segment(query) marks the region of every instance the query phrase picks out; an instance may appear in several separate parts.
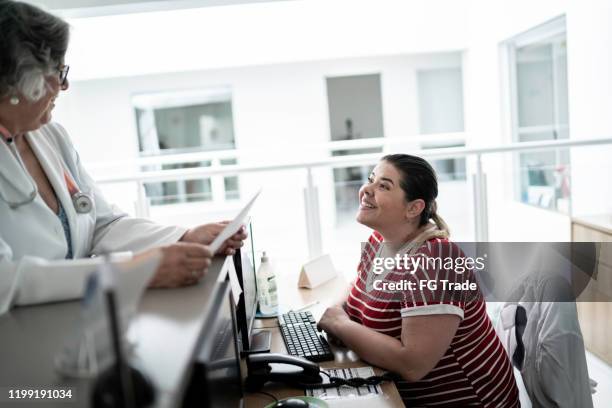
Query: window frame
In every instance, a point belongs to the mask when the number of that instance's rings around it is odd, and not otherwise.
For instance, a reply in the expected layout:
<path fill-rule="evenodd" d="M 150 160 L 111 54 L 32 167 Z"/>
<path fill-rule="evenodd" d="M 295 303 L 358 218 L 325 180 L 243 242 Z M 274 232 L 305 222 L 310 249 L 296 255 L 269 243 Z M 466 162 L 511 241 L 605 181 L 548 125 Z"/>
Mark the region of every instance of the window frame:
<path fill-rule="evenodd" d="M 177 89 L 146 91 L 142 91 L 131 95 L 131 104 L 135 125 L 139 157 L 160 157 L 188 153 L 224 150 L 236 150 L 236 143 L 235 120 L 233 116 L 233 88 L 228 85 L 219 85 L 217 86 L 208 86 L 192 89 Z M 141 131 L 137 111 L 140 110 L 153 112 L 158 109 L 173 108 L 188 108 L 194 106 L 205 105 L 220 102 L 228 102 L 232 111 L 232 124 L 233 144 L 219 144 L 213 149 L 204 149 L 200 147 L 175 148 L 159 149 L 155 151 L 143 151 Z M 175 198 L 178 202 L 162 202 L 167 198 L 163 196 L 159 197 L 146 195 L 152 206 L 159 207 L 190 203 L 205 204 L 219 204 L 239 200 L 240 194 L 240 176 L 212 176 L 204 179 L 197 179 L 179 180 L 167 182 L 154 182 L 149 184 L 157 184 L 161 186 L 165 183 L 175 183 L 179 191 Z M 210 195 L 210 199 L 195 199 L 184 192 L 187 183 L 195 180 L 210 183 L 210 193 L 203 193 Z M 201 167 L 222 166 L 227 159 L 212 158 L 209 164 Z M 225 187 L 229 179 L 236 179 L 237 190 L 227 191 Z M 163 164 L 146 165 L 145 171 L 162 169 Z M 238 155 L 229 159 L 238 163 Z M 200 165 L 208 161 L 200 161 Z M 228 192 L 236 194 L 228 196 Z M 161 201 L 153 203 L 154 199 Z"/>
<path fill-rule="evenodd" d="M 558 92 L 557 67 L 555 63 L 558 53 L 558 44 L 562 41 L 567 42 L 567 28 L 565 15 L 561 15 L 525 31 L 501 43 L 500 64 L 506 72 L 502 76 L 502 86 L 506 92 L 503 94 L 505 107 L 504 111 L 507 112 L 506 129 L 509 134 L 508 140 L 513 143 L 522 143 L 519 135 L 529 132 L 535 132 L 545 130 L 551 130 L 558 136 L 561 130 L 566 130 L 569 138 L 569 124 L 559 124 L 560 109 L 557 96 Z M 550 125 L 519 127 L 519 106 L 517 60 L 517 52 L 520 48 L 542 42 L 550 43 L 552 47 L 552 54 L 551 59 L 553 66 L 552 72 L 553 96 L 553 113 L 554 123 Z M 566 214 L 556 206 L 552 208 L 542 206 L 523 201 L 521 194 L 522 174 L 520 166 L 521 153 L 513 153 L 511 161 L 512 170 L 513 168 L 512 199 L 518 203 L 532 207 L 561 214 Z M 560 161 L 560 150 L 555 150 L 556 164 Z M 571 208 L 571 193 L 568 198 L 568 213 Z M 554 140 L 559 139 L 556 135 Z"/>

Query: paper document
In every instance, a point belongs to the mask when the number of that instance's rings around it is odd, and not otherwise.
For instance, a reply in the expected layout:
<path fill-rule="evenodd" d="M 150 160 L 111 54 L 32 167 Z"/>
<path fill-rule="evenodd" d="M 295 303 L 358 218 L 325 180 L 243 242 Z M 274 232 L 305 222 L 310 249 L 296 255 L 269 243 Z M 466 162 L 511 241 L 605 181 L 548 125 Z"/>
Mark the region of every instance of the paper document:
<path fill-rule="evenodd" d="M 234 219 L 231 223 L 229 223 L 213 241 L 209 247 L 213 254 L 221 247 L 224 242 L 238 231 L 242 225 L 252 206 L 256 199 L 261 192 L 261 188 Z"/>

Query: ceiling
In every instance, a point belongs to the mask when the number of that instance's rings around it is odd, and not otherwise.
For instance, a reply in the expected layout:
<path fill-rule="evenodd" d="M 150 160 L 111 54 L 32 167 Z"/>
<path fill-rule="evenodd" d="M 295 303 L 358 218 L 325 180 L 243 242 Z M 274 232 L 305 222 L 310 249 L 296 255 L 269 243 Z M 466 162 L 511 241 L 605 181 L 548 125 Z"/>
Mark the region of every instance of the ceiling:
<path fill-rule="evenodd" d="M 66 17 L 87 17 L 143 12 L 150 11 L 173 10 L 202 7 L 268 2 L 290 1 L 288 0 L 25 0 L 31 3 L 53 10 Z"/>
<path fill-rule="evenodd" d="M 351 58 L 408 54 L 455 53 L 465 49 L 468 33 L 466 0 L 429 0 L 425 1 L 371 0 L 158 0 L 26 0 L 42 2 L 67 20 L 71 27 L 71 42 L 66 57 L 71 63 L 71 80 L 77 81 L 232 68 Z M 378 72 L 378 65 L 368 66 L 361 69 Z M 348 74 L 334 68 L 335 75 Z"/>

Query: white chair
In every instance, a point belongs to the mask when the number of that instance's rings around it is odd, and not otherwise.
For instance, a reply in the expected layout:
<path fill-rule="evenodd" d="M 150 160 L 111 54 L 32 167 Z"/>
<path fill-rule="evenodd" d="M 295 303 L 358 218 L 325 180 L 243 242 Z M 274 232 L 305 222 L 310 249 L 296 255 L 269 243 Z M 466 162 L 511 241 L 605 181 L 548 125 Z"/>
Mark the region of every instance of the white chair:
<path fill-rule="evenodd" d="M 576 306 L 572 299 L 568 284 L 562 278 L 527 279 L 522 282 L 514 293 L 516 301 L 506 303 L 502 308 L 495 328 L 512 361 L 519 389 L 524 386 L 521 398 L 522 407 L 575 407 L 588 408 L 593 406 L 591 395 L 591 382 L 588 373 L 584 345 L 577 317 Z M 525 397 L 525 390 L 529 400 Z M 521 375 L 516 375 L 517 370 Z M 560 301 L 550 301 L 556 299 Z"/>

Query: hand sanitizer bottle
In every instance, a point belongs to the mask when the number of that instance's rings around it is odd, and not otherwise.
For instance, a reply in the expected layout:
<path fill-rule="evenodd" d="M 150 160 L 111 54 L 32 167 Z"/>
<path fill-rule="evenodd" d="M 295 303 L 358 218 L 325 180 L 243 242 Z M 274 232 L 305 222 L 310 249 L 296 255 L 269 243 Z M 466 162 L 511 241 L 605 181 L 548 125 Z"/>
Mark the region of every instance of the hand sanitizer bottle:
<path fill-rule="evenodd" d="M 257 273 L 257 278 L 259 301 L 259 308 L 262 315 L 273 315 L 277 313 L 278 301 L 276 278 L 273 269 L 265 252 L 263 252 L 259 269 Z"/>

